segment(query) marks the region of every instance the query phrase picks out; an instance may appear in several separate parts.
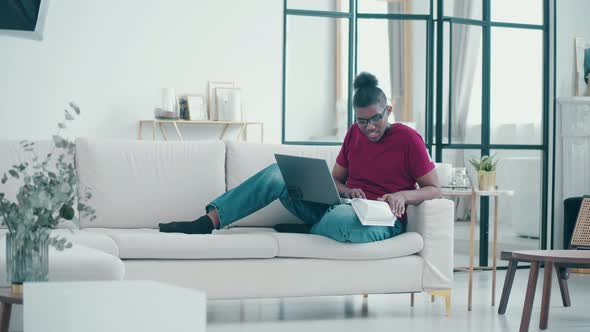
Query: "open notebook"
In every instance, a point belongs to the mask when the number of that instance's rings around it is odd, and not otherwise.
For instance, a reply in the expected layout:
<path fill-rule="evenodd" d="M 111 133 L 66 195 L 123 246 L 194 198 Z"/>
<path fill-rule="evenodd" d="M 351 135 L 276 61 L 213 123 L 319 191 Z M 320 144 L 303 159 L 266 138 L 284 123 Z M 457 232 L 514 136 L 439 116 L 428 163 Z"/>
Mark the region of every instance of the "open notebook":
<path fill-rule="evenodd" d="M 349 200 L 357 216 L 363 225 L 370 226 L 394 226 L 397 219 L 393 214 L 389 205 L 387 202 L 364 199 L 358 198 Z"/>

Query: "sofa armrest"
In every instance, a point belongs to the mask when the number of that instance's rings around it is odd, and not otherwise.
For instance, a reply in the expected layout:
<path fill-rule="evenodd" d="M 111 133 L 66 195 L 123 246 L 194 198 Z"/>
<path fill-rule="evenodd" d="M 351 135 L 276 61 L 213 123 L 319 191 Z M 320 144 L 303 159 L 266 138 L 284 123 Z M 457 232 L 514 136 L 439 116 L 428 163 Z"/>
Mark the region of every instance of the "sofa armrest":
<path fill-rule="evenodd" d="M 418 205 L 408 207 L 408 231 L 418 232 L 423 237 L 424 243 L 423 249 L 418 253 L 424 260 L 424 268 L 422 284 L 424 290 L 441 289 L 451 288 L 453 273 L 453 261 L 454 221 L 454 202 L 445 198 L 425 201 Z"/>

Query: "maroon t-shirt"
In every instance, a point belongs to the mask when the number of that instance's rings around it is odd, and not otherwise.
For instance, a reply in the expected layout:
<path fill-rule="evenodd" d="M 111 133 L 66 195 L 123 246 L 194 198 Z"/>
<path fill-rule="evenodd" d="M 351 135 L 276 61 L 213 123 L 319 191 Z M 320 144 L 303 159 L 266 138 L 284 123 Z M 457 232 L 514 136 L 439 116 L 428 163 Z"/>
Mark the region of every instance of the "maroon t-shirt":
<path fill-rule="evenodd" d="M 348 174 L 346 186 L 350 188 L 357 188 L 362 189 L 368 199 L 376 199 L 387 193 L 394 193 L 399 191 L 416 189 L 416 179 L 426 174 L 435 168 L 435 164 L 431 161 L 424 142 L 419 133 L 406 125 L 395 123 L 389 128 L 378 142 L 371 142 L 360 130 L 355 123 L 348 131 L 336 161 L 341 166 L 347 169 Z"/>

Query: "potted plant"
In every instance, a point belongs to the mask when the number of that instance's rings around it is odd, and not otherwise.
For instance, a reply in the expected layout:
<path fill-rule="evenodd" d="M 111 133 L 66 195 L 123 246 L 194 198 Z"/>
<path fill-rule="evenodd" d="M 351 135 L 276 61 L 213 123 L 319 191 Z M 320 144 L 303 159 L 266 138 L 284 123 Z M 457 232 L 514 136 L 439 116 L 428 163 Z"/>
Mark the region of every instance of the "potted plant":
<path fill-rule="evenodd" d="M 0 222 L 8 228 L 6 236 L 6 264 L 8 281 L 12 283 L 14 292 L 22 291 L 22 283 L 28 281 L 46 281 L 48 277 L 48 245 L 54 246 L 59 251 L 73 246 L 64 237 L 50 236 L 50 230 L 64 220 L 78 221 L 75 211 L 79 211 L 80 215 L 94 219 L 95 210 L 86 203 L 93 195 L 86 189 L 79 193 L 79 180 L 74 165 L 75 143 L 61 136 L 61 131 L 67 128 L 64 121 L 58 125 L 58 131 L 53 137 L 53 148 L 50 153 L 42 156 L 38 155 L 35 143 L 27 140 L 20 141 L 19 145 L 25 152 L 27 160 L 12 166 L 2 177 L 0 183 L 5 184 L 9 179 L 21 182 L 15 198 L 0 191 Z M 80 115 L 80 108 L 73 103 L 69 104 L 71 111 L 65 110 L 65 121 L 74 120 L 74 115 Z"/>
<path fill-rule="evenodd" d="M 496 186 L 496 167 L 498 160 L 494 161 L 495 154 L 491 156 L 484 155 L 479 159 L 473 158 L 469 161 L 478 173 L 478 184 L 479 190 L 484 191 L 491 191 L 495 190 Z"/>

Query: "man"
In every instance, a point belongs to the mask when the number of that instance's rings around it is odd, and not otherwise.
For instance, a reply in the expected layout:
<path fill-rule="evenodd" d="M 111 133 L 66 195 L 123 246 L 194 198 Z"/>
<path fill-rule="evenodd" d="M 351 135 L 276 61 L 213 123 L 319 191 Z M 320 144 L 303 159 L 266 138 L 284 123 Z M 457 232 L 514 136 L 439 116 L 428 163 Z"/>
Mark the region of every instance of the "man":
<path fill-rule="evenodd" d="M 441 197 L 439 181 L 422 139 L 416 131 L 402 124 L 389 124 L 387 120 L 392 111 L 383 92 L 378 86 L 376 77 L 368 73 L 361 73 L 355 78 L 353 104 L 356 114 L 356 123 L 348 131 L 332 172 L 338 191 L 342 197 L 375 199 L 387 202 L 398 219 L 393 227 L 362 225 L 350 205 L 328 205 L 295 200 L 290 197 L 281 174 L 276 164 L 267 167 L 238 186 L 215 199 L 206 208 L 207 214 L 193 221 L 175 222 L 160 224 L 160 232 L 179 232 L 191 234 L 206 234 L 230 224 L 264 207 L 278 198 L 285 208 L 305 222 L 304 226 L 282 225 L 274 226 L 279 231 L 308 232 L 328 237 L 341 242 L 365 243 L 388 239 L 404 232 L 407 224 L 405 210 L 407 204 L 418 204 L 422 201 Z"/>

